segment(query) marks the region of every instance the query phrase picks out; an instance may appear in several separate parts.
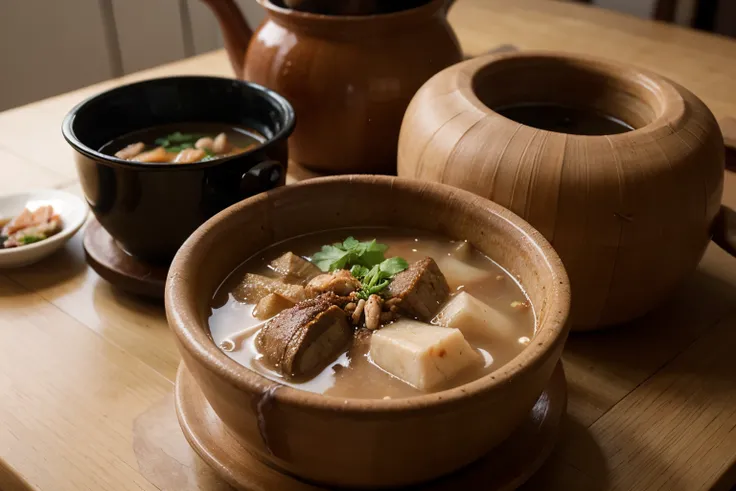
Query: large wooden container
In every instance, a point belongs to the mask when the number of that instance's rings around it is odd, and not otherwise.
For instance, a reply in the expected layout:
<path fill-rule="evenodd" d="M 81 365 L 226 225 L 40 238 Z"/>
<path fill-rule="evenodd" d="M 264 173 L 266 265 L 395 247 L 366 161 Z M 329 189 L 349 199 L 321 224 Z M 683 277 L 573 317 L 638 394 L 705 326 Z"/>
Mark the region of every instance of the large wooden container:
<path fill-rule="evenodd" d="M 644 314 L 660 302 L 677 284 L 694 270 L 708 243 L 721 200 L 724 165 L 724 147 L 721 133 L 713 114 L 694 94 L 667 79 L 633 67 L 569 55 L 530 52 L 487 56 L 460 63 L 437 74 L 420 89 L 408 108 L 401 129 L 398 158 L 398 175 L 450 184 L 482 195 L 514 211 L 544 234 L 561 256 L 572 282 L 572 321 L 575 329 L 588 329 L 620 323 Z M 589 136 L 542 130 L 507 119 L 492 109 L 520 103 L 553 103 L 593 110 L 625 121 L 635 129 L 624 133 Z"/>

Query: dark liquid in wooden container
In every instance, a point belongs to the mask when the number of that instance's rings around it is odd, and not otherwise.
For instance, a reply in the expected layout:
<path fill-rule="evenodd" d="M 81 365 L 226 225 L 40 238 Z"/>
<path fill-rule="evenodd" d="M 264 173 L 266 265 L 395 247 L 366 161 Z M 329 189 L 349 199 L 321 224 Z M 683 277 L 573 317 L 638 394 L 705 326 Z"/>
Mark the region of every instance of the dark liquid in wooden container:
<path fill-rule="evenodd" d="M 623 133 L 635 129 L 625 122 L 613 117 L 593 110 L 555 104 L 530 103 L 503 106 L 495 109 L 495 111 L 505 117 L 522 124 L 544 130 L 577 135 L 609 135 Z"/>

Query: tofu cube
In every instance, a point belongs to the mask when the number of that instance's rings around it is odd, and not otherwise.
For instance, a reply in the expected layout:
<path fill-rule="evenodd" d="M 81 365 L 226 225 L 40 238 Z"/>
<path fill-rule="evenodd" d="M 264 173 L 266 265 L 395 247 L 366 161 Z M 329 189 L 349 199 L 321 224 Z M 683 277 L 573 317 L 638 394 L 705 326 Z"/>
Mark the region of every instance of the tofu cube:
<path fill-rule="evenodd" d="M 500 340 L 506 342 L 513 342 L 518 336 L 515 326 L 511 319 L 505 314 L 479 300 L 467 292 L 461 292 L 448 302 L 442 310 L 437 314 L 432 323 L 437 325 L 459 329 L 466 338 L 473 340 Z"/>
<path fill-rule="evenodd" d="M 412 320 L 401 320 L 374 333 L 371 338 L 370 358 L 373 363 L 387 372 L 420 390 L 431 390 L 447 382 L 463 370 L 475 364 L 480 364 L 482 360 L 481 356 L 473 350 L 458 329 L 435 326 Z"/>
<path fill-rule="evenodd" d="M 489 277 L 492 273 L 489 271 L 472 266 L 452 256 L 442 256 L 437 259 L 437 263 L 440 269 L 443 273 L 451 290 L 455 290 L 460 286 L 475 283 L 483 280 Z"/>

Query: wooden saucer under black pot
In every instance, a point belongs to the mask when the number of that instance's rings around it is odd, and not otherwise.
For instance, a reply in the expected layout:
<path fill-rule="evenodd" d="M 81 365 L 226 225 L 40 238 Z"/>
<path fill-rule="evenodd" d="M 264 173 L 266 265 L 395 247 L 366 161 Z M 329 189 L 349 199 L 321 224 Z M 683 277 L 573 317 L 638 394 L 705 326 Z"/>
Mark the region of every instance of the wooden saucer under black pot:
<path fill-rule="evenodd" d="M 91 218 L 86 228 L 83 241 L 86 260 L 96 273 L 113 285 L 129 293 L 162 300 L 168 270 L 167 266 L 149 264 L 139 260 L 124 251 L 113 238 L 99 223 L 96 219 Z"/>

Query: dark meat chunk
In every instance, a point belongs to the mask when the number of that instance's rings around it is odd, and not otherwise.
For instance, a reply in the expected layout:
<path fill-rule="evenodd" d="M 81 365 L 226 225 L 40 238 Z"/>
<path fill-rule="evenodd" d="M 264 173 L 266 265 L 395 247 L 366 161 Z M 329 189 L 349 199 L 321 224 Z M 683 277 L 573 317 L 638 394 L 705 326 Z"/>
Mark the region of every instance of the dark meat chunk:
<path fill-rule="evenodd" d="M 433 259 L 428 257 L 414 263 L 407 269 L 397 274 L 387 288 L 388 297 L 399 301 L 389 301 L 392 305 L 396 305 L 398 311 L 404 314 L 423 321 L 428 321 L 436 314 L 440 307 L 447 299 L 449 295 L 449 286 L 443 274 Z"/>
<path fill-rule="evenodd" d="M 287 378 L 305 378 L 315 374 L 336 358 L 347 346 L 353 335 L 353 331 L 343 310 L 334 303 L 338 297 L 326 295 L 301 302 L 293 307 L 283 311 L 264 326 L 256 341 L 257 347 L 267 363 Z"/>
<path fill-rule="evenodd" d="M 356 278 L 347 270 L 338 270 L 331 273 L 321 274 L 310 280 L 306 287 L 307 296 L 315 296 L 327 292 L 332 292 L 338 295 L 347 295 L 361 288 L 361 282 Z"/>
<path fill-rule="evenodd" d="M 308 281 L 322 272 L 315 265 L 301 257 L 291 252 L 286 252 L 278 258 L 274 260 L 269 264 L 269 268 L 281 275 L 289 279 L 294 279 L 304 281 Z"/>
<path fill-rule="evenodd" d="M 252 273 L 247 273 L 241 282 L 233 292 L 233 296 L 239 301 L 246 303 L 256 303 L 269 294 L 276 293 L 295 303 L 305 298 L 304 287 L 297 285 L 287 284 L 280 280 Z"/>

